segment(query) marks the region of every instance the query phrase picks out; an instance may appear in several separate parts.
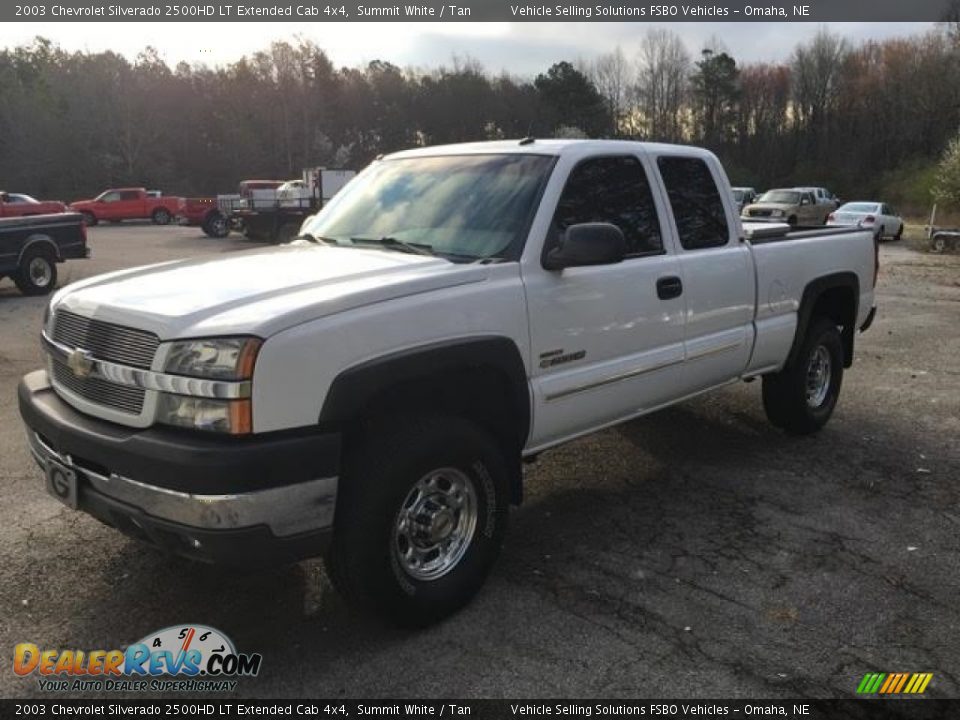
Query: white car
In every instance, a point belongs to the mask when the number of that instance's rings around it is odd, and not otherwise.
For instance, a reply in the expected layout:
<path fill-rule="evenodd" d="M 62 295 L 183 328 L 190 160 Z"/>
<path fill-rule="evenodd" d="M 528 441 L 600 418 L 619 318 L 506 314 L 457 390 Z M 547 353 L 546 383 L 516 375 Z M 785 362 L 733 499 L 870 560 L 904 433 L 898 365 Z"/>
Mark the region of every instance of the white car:
<path fill-rule="evenodd" d="M 903 219 L 887 203 L 859 201 L 846 203 L 828 216 L 827 224 L 833 226 L 856 226 L 873 231 L 875 239 L 879 240 L 885 237 L 889 237 L 896 241 L 901 239 L 904 227 Z"/>

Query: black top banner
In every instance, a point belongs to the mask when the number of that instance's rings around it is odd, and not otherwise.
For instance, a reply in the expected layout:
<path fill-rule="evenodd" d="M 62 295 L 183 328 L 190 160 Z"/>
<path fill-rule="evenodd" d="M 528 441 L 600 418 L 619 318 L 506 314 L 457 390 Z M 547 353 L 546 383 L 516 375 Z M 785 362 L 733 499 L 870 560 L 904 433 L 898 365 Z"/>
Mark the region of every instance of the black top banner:
<path fill-rule="evenodd" d="M 29 0 L 21 4 L 3 3 L 0 7 L 0 22 L 100 22 L 104 21 L 213 22 L 262 22 L 277 21 L 318 22 L 718 22 L 898 22 L 951 20 L 960 14 L 960 5 L 954 0 L 801 0 L 786 2 L 780 0 L 749 2 L 743 0 L 639 2 L 635 0 L 594 2 L 585 1 L 540 2 L 517 0 L 461 0 L 454 4 L 437 0 L 417 0 L 404 4 L 374 0 L 342 2 L 338 0 L 249 0 L 245 2 L 154 2 L 147 0 Z"/>

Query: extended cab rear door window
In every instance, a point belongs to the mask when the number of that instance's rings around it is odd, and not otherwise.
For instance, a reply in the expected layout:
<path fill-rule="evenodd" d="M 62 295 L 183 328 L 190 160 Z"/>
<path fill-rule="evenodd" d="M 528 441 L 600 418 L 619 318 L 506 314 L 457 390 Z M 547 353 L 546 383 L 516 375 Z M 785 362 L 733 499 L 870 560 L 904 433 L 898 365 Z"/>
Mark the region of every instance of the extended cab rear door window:
<path fill-rule="evenodd" d="M 685 250 L 694 250 L 726 245 L 730 236 L 724 205 L 708 165 L 698 157 L 662 156 L 656 161 L 667 192 L 674 217 L 680 243 Z"/>
<path fill-rule="evenodd" d="M 654 201 L 646 173 L 641 163 L 636 157 L 627 155 L 591 158 L 578 163 L 568 178 L 555 212 L 552 227 L 555 238 L 571 225 L 590 222 L 603 222 L 615 225 L 621 229 L 627 242 L 627 258 L 663 253 L 661 230 Z"/>

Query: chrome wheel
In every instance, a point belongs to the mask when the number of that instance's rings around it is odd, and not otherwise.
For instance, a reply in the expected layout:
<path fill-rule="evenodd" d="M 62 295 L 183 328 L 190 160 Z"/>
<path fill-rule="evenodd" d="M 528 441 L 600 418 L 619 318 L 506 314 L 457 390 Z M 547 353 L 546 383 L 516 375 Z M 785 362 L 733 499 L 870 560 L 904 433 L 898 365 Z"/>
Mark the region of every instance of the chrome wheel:
<path fill-rule="evenodd" d="M 35 286 L 40 288 L 47 287 L 50 283 L 52 279 L 52 270 L 50 262 L 42 257 L 35 257 L 29 262 L 27 270 L 30 280 Z"/>
<path fill-rule="evenodd" d="M 394 556 L 403 570 L 412 578 L 425 581 L 436 580 L 449 572 L 460 562 L 470 545 L 477 527 L 478 509 L 477 493 L 472 482 L 466 474 L 456 468 L 441 468 L 427 474 L 419 480 L 407 495 L 396 518 L 391 543 Z"/>
<path fill-rule="evenodd" d="M 822 345 L 818 345 L 814 351 L 808 365 L 806 377 L 806 400 L 809 407 L 818 408 L 823 405 L 829 392 L 831 380 L 831 359 L 828 349 Z"/>

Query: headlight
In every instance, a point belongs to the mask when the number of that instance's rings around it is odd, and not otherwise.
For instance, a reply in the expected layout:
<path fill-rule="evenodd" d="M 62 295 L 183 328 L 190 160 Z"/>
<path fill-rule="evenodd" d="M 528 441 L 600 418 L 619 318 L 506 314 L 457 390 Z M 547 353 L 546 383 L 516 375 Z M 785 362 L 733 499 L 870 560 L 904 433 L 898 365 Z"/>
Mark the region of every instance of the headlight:
<path fill-rule="evenodd" d="M 252 408 L 250 399 L 236 400 L 222 400 L 161 393 L 158 401 L 157 420 L 162 423 L 178 427 L 227 433 L 236 435 L 247 434 L 252 431 Z"/>
<path fill-rule="evenodd" d="M 164 371 L 169 374 L 226 382 L 252 380 L 255 361 L 262 342 L 259 338 L 237 337 L 201 339 L 173 342 L 168 353 Z M 238 399 L 225 399 L 161 392 L 158 399 L 156 420 L 161 423 L 178 427 L 234 434 L 247 434 L 252 432 L 252 404 L 249 397 Z"/>
<path fill-rule="evenodd" d="M 263 341 L 256 338 L 243 337 L 239 338 L 212 338 L 174 342 L 168 354 L 165 369 L 166 373 L 221 380 L 248 380 L 252 377 L 256 356 Z"/>

